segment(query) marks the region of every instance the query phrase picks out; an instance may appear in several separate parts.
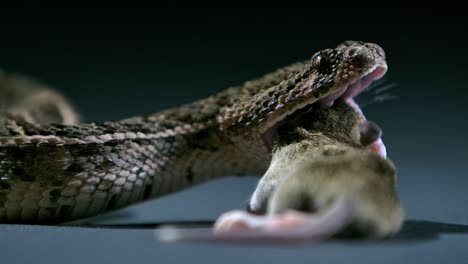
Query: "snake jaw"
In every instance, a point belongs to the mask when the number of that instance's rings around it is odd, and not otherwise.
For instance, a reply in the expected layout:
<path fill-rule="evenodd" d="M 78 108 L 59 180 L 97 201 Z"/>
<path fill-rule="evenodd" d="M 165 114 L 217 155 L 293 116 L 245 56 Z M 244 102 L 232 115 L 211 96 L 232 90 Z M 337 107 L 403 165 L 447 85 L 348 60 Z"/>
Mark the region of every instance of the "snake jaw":
<path fill-rule="evenodd" d="M 264 148 L 271 153 L 274 147 L 275 142 L 279 137 L 278 128 L 289 123 L 295 123 L 297 119 L 301 116 L 308 113 L 314 107 L 318 104 L 325 107 L 332 107 L 335 101 L 341 98 L 365 119 L 365 117 L 360 107 L 354 100 L 354 98 L 364 91 L 370 86 L 372 82 L 382 78 L 386 73 L 388 69 L 386 62 L 382 59 L 376 61 L 376 63 L 359 77 L 355 78 L 351 81 L 346 83 L 337 84 L 335 88 L 329 90 L 333 90 L 319 99 L 313 98 L 302 106 L 298 106 L 294 108 L 286 113 L 270 126 L 265 129 L 258 128 L 257 133 L 257 138 L 259 138 Z M 374 152 L 385 158 L 386 156 L 385 146 L 383 144 L 381 139 L 379 138 L 369 149 Z M 341 78 L 337 77 L 337 81 Z"/>

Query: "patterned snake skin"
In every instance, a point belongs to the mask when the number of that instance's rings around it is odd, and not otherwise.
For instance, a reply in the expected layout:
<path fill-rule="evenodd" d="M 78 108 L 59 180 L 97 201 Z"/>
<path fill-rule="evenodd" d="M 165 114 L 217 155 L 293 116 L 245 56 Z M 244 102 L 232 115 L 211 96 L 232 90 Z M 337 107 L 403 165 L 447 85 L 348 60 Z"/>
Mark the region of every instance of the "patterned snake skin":
<path fill-rule="evenodd" d="M 278 135 L 276 128 L 287 120 L 288 116 L 313 103 L 326 98 L 373 71 L 386 71 L 385 54 L 377 44 L 354 41 L 347 41 L 332 49 L 325 49 L 314 54 L 311 59 L 288 66 L 254 80 L 229 88 L 203 100 L 153 114 L 116 121 L 97 123 L 80 123 L 79 118 L 65 98 L 36 82 L 17 75 L 0 74 L 0 223 L 59 223 L 92 216 L 176 191 L 222 176 L 263 175 L 269 166 L 275 139 Z"/>

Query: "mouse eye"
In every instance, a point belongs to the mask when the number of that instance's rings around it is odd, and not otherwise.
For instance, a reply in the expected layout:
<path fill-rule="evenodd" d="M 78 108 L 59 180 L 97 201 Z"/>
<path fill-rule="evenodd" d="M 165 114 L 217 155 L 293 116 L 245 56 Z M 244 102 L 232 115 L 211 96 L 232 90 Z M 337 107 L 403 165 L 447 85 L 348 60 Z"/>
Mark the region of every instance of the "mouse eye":
<path fill-rule="evenodd" d="M 320 73 L 326 74 L 331 72 L 330 63 L 329 61 L 326 57 L 321 54 L 318 54 L 312 58 L 313 66 L 316 70 Z"/>

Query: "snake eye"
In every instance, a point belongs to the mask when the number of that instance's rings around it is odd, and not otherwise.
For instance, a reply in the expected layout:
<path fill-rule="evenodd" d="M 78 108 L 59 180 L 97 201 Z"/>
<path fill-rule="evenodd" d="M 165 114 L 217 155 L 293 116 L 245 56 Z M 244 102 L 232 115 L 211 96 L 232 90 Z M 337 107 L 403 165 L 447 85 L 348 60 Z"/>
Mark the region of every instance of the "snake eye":
<path fill-rule="evenodd" d="M 317 54 L 317 55 L 313 57 L 313 66 L 318 72 L 326 74 L 331 72 L 330 62 L 329 61 L 326 57 L 321 54 Z"/>

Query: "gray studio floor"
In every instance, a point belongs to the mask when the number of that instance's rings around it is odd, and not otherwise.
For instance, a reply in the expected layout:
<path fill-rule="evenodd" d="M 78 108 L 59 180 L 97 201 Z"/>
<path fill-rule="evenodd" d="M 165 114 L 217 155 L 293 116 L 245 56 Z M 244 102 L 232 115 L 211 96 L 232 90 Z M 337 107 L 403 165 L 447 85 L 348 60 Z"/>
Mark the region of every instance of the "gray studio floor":
<path fill-rule="evenodd" d="M 189 190 L 135 206 L 92 220 L 95 225 L 115 225 L 111 228 L 55 227 L 0 225 L 0 246 L 2 253 L 2 263 L 180 263 L 270 263 L 287 263 L 293 262 L 310 263 L 406 263 L 416 261 L 423 263 L 468 263 L 468 211 L 465 206 L 468 199 L 466 188 L 468 181 L 462 174 L 444 174 L 444 165 L 425 170 L 419 170 L 421 177 L 412 177 L 413 182 L 405 179 L 404 175 L 416 167 L 406 167 L 404 162 L 401 166 L 399 191 L 407 213 L 407 220 L 402 231 L 396 238 L 386 241 L 331 241 L 319 244 L 306 244 L 285 246 L 188 243 L 180 244 L 162 244 L 154 239 L 155 228 L 147 227 L 165 221 L 212 220 L 221 212 L 234 208 L 242 208 L 246 199 L 255 186 L 256 178 L 234 179 L 230 178 L 202 185 Z M 432 181 L 417 181 L 424 176 Z M 120 224 L 126 224 L 125 228 L 115 228 Z M 452 168 L 451 172 L 457 172 L 456 168 Z"/>

